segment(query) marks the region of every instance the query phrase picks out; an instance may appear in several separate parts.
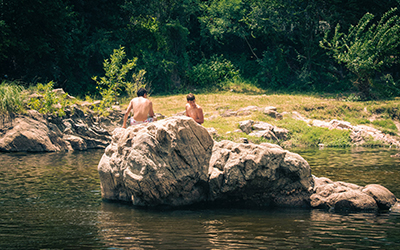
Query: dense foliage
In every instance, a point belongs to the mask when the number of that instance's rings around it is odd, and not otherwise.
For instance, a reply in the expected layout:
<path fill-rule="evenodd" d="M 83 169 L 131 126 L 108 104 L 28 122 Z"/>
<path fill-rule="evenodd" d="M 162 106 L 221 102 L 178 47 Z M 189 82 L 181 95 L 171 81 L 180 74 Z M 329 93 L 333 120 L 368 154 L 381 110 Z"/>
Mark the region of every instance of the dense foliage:
<path fill-rule="evenodd" d="M 335 30 L 335 34 L 329 42 L 326 37 L 320 42 L 321 47 L 331 50 L 334 57 L 339 63 L 344 63 L 349 70 L 356 75 L 355 84 L 362 94 L 364 99 L 371 99 L 371 93 L 370 88 L 374 85 L 372 77 L 376 72 L 381 72 L 384 67 L 389 67 L 397 61 L 396 55 L 400 42 L 400 20 L 398 16 L 393 14 L 398 9 L 394 8 L 384 14 L 382 18 L 377 25 L 370 23 L 375 16 L 370 13 L 365 14 L 356 26 L 351 26 L 348 34 L 339 33 L 340 25 L 338 24 Z"/>
<path fill-rule="evenodd" d="M 352 89 L 352 69 L 349 64 L 341 65 L 323 48 L 319 46 L 326 32 L 334 33 L 334 28 L 339 24 L 343 34 L 350 33 L 368 18 L 380 18 L 391 9 L 400 5 L 398 0 L 379 1 L 375 0 L 328 0 L 324 1 L 312 0 L 283 1 L 279 0 L 167 0 L 154 1 L 133 0 L 0 0 L 0 80 L 16 80 L 27 83 L 55 81 L 55 87 L 61 87 L 73 95 L 100 94 L 93 76 L 104 76 L 103 61 L 111 56 L 116 48 L 125 47 L 126 58 L 137 61 L 132 73 L 127 74 L 126 82 L 132 82 L 131 77 L 145 74 L 146 82 L 151 83 L 153 93 L 185 92 L 190 88 L 204 88 L 223 87 L 223 80 L 241 77 L 263 88 L 306 91 L 346 91 Z M 390 51 L 391 64 L 368 76 L 369 81 L 377 83 L 372 91 L 378 91 L 387 97 L 399 95 L 399 79 L 398 48 Z M 381 27 L 377 26 L 369 33 L 363 37 L 375 34 Z M 400 16 L 397 9 L 390 17 Z M 390 25 L 399 25 L 397 20 Z"/>

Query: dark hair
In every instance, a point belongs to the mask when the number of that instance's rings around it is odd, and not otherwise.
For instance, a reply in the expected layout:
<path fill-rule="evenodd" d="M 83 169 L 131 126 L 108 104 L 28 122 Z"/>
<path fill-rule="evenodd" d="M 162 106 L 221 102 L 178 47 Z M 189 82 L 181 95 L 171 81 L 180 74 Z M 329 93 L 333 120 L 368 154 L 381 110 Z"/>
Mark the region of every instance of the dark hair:
<path fill-rule="evenodd" d="M 147 94 L 147 90 L 145 88 L 141 88 L 137 91 L 137 95 L 138 97 L 143 96 L 146 94 Z"/>
<path fill-rule="evenodd" d="M 191 93 L 189 93 L 186 98 L 188 100 L 186 101 L 191 101 L 195 100 L 195 96 Z"/>

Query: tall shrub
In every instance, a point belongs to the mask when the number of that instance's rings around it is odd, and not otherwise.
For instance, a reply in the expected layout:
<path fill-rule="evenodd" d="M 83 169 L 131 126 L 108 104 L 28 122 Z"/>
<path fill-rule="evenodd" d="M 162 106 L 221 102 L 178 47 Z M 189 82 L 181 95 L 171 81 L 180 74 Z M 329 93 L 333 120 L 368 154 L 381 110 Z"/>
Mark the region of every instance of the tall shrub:
<path fill-rule="evenodd" d="M 360 20 L 356 26 L 351 26 L 347 34 L 340 32 L 340 25 L 337 24 L 333 38 L 328 38 L 328 31 L 324 38 L 320 43 L 321 47 L 331 51 L 334 58 L 337 62 L 342 63 L 356 76 L 354 84 L 360 92 L 363 98 L 368 99 L 372 98 L 371 93 L 371 88 L 373 84 L 372 78 L 376 72 L 381 72 L 383 68 L 390 66 L 397 61 L 398 48 L 400 44 L 400 19 L 395 13 L 398 8 L 393 8 L 385 13 L 377 24 L 373 23 L 374 14 L 366 13 Z"/>
<path fill-rule="evenodd" d="M 127 75 L 136 65 L 137 58 L 129 59 L 124 63 L 126 55 L 123 46 L 118 49 L 114 49 L 113 54 L 110 55 L 110 59 L 105 59 L 103 65 L 105 73 L 105 76 L 101 77 L 95 76 L 92 79 L 97 82 L 97 87 L 100 91 L 102 98 L 100 105 L 100 108 L 103 109 L 111 106 L 115 102 L 117 102 L 121 89 L 127 85 Z"/>

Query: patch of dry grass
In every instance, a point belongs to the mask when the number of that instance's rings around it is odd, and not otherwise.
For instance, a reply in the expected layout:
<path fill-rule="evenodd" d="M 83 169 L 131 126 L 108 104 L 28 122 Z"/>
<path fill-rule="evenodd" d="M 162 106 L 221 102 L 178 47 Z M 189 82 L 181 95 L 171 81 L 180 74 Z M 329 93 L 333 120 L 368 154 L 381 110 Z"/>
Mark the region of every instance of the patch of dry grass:
<path fill-rule="evenodd" d="M 387 118 L 390 116 L 394 119 L 399 118 L 400 112 L 400 100 L 360 102 L 344 102 L 343 100 L 322 98 L 315 96 L 300 95 L 278 94 L 246 94 L 227 91 L 227 92 L 204 94 L 196 94 L 196 102 L 203 107 L 205 114 L 212 114 L 223 109 L 229 109 L 236 110 L 243 107 L 252 106 L 264 107 L 269 106 L 275 106 L 279 113 L 296 111 L 305 116 L 311 119 L 331 120 L 332 119 L 347 120 L 368 119 L 376 115 Z M 186 103 L 185 95 L 175 95 L 173 96 L 161 97 L 153 96 L 150 98 L 153 102 L 155 112 L 168 116 L 183 111 Z"/>

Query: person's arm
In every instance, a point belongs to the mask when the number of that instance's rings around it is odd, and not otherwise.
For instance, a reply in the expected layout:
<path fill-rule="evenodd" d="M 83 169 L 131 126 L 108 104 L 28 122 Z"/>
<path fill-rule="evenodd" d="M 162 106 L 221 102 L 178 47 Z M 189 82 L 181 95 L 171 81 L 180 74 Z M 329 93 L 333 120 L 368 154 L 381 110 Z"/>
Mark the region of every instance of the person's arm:
<path fill-rule="evenodd" d="M 200 107 L 198 110 L 198 111 L 197 119 L 194 120 L 200 124 L 204 123 L 204 117 L 202 108 Z"/>
<path fill-rule="evenodd" d="M 157 121 L 157 117 L 156 119 L 153 109 L 153 106 L 151 101 L 150 100 L 149 107 L 149 116 L 153 118 L 154 121 Z"/>
<path fill-rule="evenodd" d="M 185 113 L 187 117 L 190 117 L 188 113 L 188 110 L 189 106 L 187 103 L 185 106 Z"/>
<path fill-rule="evenodd" d="M 126 123 L 130 112 L 132 108 L 132 101 L 131 101 L 128 106 L 128 107 L 124 116 L 123 125 L 123 126 L 121 127 L 126 128 Z"/>

